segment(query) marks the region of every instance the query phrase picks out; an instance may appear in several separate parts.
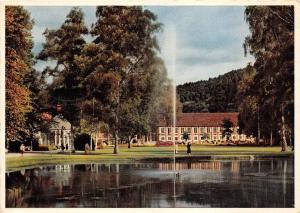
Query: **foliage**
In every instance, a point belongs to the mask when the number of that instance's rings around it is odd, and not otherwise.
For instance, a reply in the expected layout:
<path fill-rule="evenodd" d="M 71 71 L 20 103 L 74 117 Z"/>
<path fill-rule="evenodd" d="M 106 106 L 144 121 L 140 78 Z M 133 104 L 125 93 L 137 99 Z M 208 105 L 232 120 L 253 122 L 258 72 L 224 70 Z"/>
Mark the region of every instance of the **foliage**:
<path fill-rule="evenodd" d="M 183 138 L 186 142 L 189 138 L 189 133 L 188 132 L 184 132 L 182 138 L 183 136 Z"/>
<path fill-rule="evenodd" d="M 63 109 L 62 114 L 72 125 L 79 126 L 79 121 L 80 109 L 77 100 L 78 98 L 82 98 L 84 91 L 80 84 L 81 81 L 82 71 L 76 62 L 76 58 L 80 56 L 85 43 L 83 36 L 87 34 L 88 30 L 84 23 L 84 14 L 80 8 L 75 7 L 71 10 L 66 19 L 59 29 L 53 30 L 45 29 L 44 35 L 47 41 L 43 44 L 43 48 L 37 57 L 38 59 L 47 61 L 48 60 L 52 60 L 56 61 L 56 65 L 54 68 L 46 67 L 43 73 L 44 77 L 49 76 L 53 77 L 53 81 L 48 88 L 50 95 L 50 99 L 51 105 L 61 104 Z"/>
<path fill-rule="evenodd" d="M 245 53 L 250 52 L 255 58 L 254 66 L 256 73 L 253 79 L 255 87 L 249 86 L 247 93 L 252 95 L 256 100 L 257 104 L 258 124 L 263 131 L 261 131 L 262 135 L 265 139 L 271 139 L 274 134 L 280 131 L 280 140 L 282 147 L 282 151 L 286 150 L 287 141 L 292 143 L 292 137 L 294 130 L 294 122 L 293 118 L 294 110 L 294 6 L 247 6 L 245 12 L 245 16 L 248 23 L 251 34 L 246 38 L 244 43 Z M 255 109 L 249 109 L 247 113 L 253 114 Z M 246 128 L 250 129 L 246 124 Z M 288 135 L 290 136 L 288 140 Z"/>
<path fill-rule="evenodd" d="M 93 42 L 85 46 L 83 50 L 83 54 L 77 58 L 77 62 L 82 69 L 84 78 L 82 83 L 86 89 L 88 98 L 94 97 L 102 108 L 103 115 L 100 119 L 108 124 L 115 138 L 115 153 L 117 153 L 117 142 L 120 137 L 130 139 L 133 135 L 138 133 L 143 134 L 148 131 L 149 116 L 151 99 L 153 100 L 153 89 L 152 85 L 147 83 L 151 83 L 152 75 L 148 75 L 153 70 L 152 65 L 156 63 L 160 66 L 156 56 L 158 48 L 154 34 L 160 29 L 160 24 L 156 22 L 156 18 L 153 13 L 140 7 L 131 7 L 115 6 L 111 7 L 99 6 L 96 12 L 97 22 L 92 26 L 91 33 L 94 38 Z M 158 67 L 155 71 L 161 71 Z"/>
<path fill-rule="evenodd" d="M 7 6 L 5 9 L 5 50 L 5 68 L 6 106 L 6 137 L 7 141 L 21 139 L 22 137 L 21 133 L 27 135 L 31 133 L 26 128 L 26 114 L 32 111 L 31 91 L 25 81 L 27 76 L 31 71 L 31 67 L 33 63 L 31 50 L 33 45 L 32 41 L 31 32 L 33 22 L 30 17 L 30 15 L 22 6 Z"/>
<path fill-rule="evenodd" d="M 9 142 L 8 150 L 11 152 L 20 152 L 20 147 L 22 143 L 21 141 L 9 141 L 8 144 Z"/>
<path fill-rule="evenodd" d="M 238 108 L 239 100 L 236 96 L 237 90 L 237 86 L 242 78 L 243 73 L 245 69 L 237 69 L 239 70 L 234 70 L 227 73 L 219 76 L 215 78 L 211 78 L 206 81 L 204 80 L 196 82 L 190 83 L 186 83 L 182 85 L 177 86 L 177 91 L 180 97 L 180 100 L 183 106 L 182 111 L 185 112 L 236 112 Z"/>
<path fill-rule="evenodd" d="M 232 127 L 233 129 L 233 124 L 231 120 L 229 119 L 224 119 L 222 125 L 221 124 L 222 130 L 222 135 L 223 139 L 225 136 L 227 141 L 228 141 L 230 137 L 233 132 Z"/>
<path fill-rule="evenodd" d="M 90 145 L 91 136 L 89 134 L 83 133 L 78 135 L 77 135 L 74 140 L 74 146 L 75 150 L 85 150 L 85 144 L 89 144 Z M 92 145 L 94 150 L 95 145 L 94 140 L 92 140 Z"/>

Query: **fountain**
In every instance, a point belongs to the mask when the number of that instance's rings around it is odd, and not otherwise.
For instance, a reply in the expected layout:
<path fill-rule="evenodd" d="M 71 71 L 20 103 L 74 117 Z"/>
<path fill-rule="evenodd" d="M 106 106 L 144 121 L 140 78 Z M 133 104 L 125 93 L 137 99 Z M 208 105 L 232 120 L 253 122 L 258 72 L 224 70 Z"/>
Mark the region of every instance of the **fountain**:
<path fill-rule="evenodd" d="M 174 207 L 176 207 L 176 178 L 179 174 L 176 171 L 176 142 L 175 138 L 176 120 L 176 85 L 175 81 L 176 73 L 176 31 L 175 26 L 174 24 L 170 24 L 166 26 L 165 35 L 165 48 L 166 54 L 164 58 L 166 59 L 166 64 L 169 76 L 171 78 L 172 84 L 172 109 L 173 113 L 172 120 L 172 129 L 173 153 L 173 170 L 174 176 L 173 183 L 174 189 L 173 187 L 174 195 L 173 193 L 174 201 Z"/>

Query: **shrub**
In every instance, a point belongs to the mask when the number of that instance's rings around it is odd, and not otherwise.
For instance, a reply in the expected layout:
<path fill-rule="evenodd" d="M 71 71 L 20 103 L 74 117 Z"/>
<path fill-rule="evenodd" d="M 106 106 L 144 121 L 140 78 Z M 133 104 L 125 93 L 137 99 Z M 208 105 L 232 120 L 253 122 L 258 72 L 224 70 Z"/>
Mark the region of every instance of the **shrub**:
<path fill-rule="evenodd" d="M 47 145 L 39 145 L 38 147 L 38 151 L 49 151 L 49 146 Z"/>
<path fill-rule="evenodd" d="M 35 139 L 29 139 L 25 141 L 24 140 L 24 145 L 30 147 L 31 147 L 32 144 L 32 151 L 37 151 L 39 146 L 39 144 L 37 140 Z"/>
<path fill-rule="evenodd" d="M 20 147 L 22 143 L 23 142 L 17 141 L 9 141 L 9 146 L 8 150 L 11 152 L 20 152 Z"/>
<path fill-rule="evenodd" d="M 74 146 L 75 150 L 85 150 L 85 144 L 90 144 L 90 140 L 91 138 L 89 134 L 83 133 L 78 135 L 77 135 L 74 140 Z M 92 144 L 93 151 L 95 148 L 95 144 L 93 139 Z"/>

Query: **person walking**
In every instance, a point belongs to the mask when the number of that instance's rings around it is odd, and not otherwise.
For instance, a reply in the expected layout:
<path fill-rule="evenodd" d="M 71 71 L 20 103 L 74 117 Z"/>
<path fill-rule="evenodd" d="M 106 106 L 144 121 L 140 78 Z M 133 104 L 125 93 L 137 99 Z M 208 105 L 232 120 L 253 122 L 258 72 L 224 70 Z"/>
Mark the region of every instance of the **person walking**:
<path fill-rule="evenodd" d="M 23 158 L 23 154 L 25 150 L 25 147 L 23 143 L 22 143 L 20 147 L 21 158 L 22 156 Z"/>
<path fill-rule="evenodd" d="M 175 145 L 175 154 L 178 154 L 178 142 L 176 142 Z"/>
<path fill-rule="evenodd" d="M 188 142 L 187 147 L 187 153 L 190 157 L 191 153 L 191 144 L 192 143 Z"/>

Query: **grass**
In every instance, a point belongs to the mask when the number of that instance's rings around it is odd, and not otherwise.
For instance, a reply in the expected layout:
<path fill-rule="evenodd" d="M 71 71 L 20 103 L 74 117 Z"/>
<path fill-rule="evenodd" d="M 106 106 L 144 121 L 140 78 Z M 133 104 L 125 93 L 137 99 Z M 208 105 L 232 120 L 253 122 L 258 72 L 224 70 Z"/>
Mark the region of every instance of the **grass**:
<path fill-rule="evenodd" d="M 15 170 L 24 167 L 29 167 L 52 164 L 74 163 L 83 162 L 98 162 L 107 161 L 130 162 L 147 158 L 168 158 L 173 157 L 173 147 L 133 147 L 130 149 L 120 146 L 118 155 L 112 154 L 114 149 L 110 147 L 101 150 L 93 151 L 87 156 L 83 153 L 67 154 L 50 154 L 46 153 L 26 156 L 26 152 L 23 157 L 18 155 L 16 156 L 6 157 L 6 170 Z M 281 152 L 281 147 L 255 147 L 251 146 L 247 147 L 231 146 L 206 146 L 204 145 L 200 146 L 192 145 L 192 156 L 204 156 L 227 157 L 234 157 L 254 155 L 258 157 L 263 156 L 271 157 L 276 156 L 293 156 L 293 151 Z M 179 146 L 179 152 L 175 157 L 186 157 L 186 146 Z"/>

